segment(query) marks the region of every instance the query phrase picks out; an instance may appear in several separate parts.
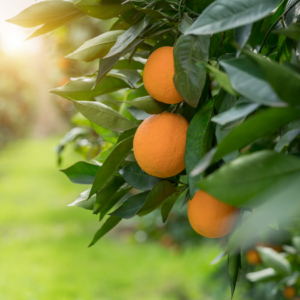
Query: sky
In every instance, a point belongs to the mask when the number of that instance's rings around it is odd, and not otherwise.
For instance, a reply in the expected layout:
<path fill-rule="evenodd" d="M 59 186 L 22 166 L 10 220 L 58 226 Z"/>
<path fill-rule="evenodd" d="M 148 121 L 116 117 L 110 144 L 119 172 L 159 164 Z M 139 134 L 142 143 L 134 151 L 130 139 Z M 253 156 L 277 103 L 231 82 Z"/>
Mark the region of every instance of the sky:
<path fill-rule="evenodd" d="M 34 29 L 26 29 L 10 23 L 4 21 L 13 17 L 26 8 L 31 5 L 40 1 L 35 0 L 0 0 L 0 43 L 2 50 L 8 54 L 13 55 L 21 53 L 33 55 L 39 52 L 40 46 L 40 41 L 38 37 L 34 39 L 24 42 L 24 41 L 31 33 Z"/>

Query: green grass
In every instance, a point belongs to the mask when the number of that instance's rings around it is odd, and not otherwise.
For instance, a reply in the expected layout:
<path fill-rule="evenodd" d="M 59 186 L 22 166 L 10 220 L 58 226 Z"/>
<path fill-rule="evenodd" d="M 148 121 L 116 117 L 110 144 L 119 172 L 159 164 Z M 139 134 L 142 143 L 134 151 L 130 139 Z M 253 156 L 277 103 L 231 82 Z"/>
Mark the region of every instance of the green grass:
<path fill-rule="evenodd" d="M 225 289 L 220 278 L 215 276 L 219 266 L 210 266 L 209 263 L 221 250 L 215 241 L 197 248 L 191 247 L 179 253 L 161 247 L 158 243 L 148 242 L 141 244 L 120 236 L 109 235 L 88 250 L 87 246 L 99 225 L 97 218 L 88 211 L 75 207 L 67 207 L 85 187 L 72 184 L 63 174 L 57 171 L 55 153 L 53 149 L 57 142 L 56 138 L 36 141 L 23 141 L 9 145 L 0 154 L 0 277 L 0 300 L 120 300 L 135 299 L 150 300 L 229 299 L 229 284 Z M 65 166 L 81 158 L 71 153 Z"/>

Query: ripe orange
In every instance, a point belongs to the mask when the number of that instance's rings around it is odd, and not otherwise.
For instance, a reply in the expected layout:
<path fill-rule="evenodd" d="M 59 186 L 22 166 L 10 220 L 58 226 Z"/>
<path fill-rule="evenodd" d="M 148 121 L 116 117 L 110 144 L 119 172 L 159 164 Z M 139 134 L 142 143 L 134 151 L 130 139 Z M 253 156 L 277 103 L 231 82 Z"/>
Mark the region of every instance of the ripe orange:
<path fill-rule="evenodd" d="M 238 215 L 239 210 L 232 206 L 221 202 L 213 197 L 207 193 L 201 190 L 196 193 L 192 200 L 188 202 L 188 215 L 189 221 L 193 229 L 199 234 L 209 238 L 219 238 L 224 236 L 231 232 L 234 226 L 239 214 Z"/>
<path fill-rule="evenodd" d="M 185 152 L 186 134 L 189 124 L 183 116 L 168 112 L 164 112 L 158 115 L 152 115 L 142 122 L 135 135 L 133 145 L 135 158 L 140 167 L 147 173 L 155 177 L 165 178 L 173 176 L 181 172 L 185 167 L 184 158 Z"/>
<path fill-rule="evenodd" d="M 144 68 L 143 79 L 145 88 L 151 97 L 161 102 L 169 104 L 175 104 L 181 102 L 183 99 L 177 91 L 174 84 L 173 80 L 174 72 L 174 62 L 173 51 L 174 47 L 166 47 L 168 46 L 159 48 L 152 53 L 148 59 L 146 63 Z"/>
<path fill-rule="evenodd" d="M 251 265 L 256 265 L 261 263 L 261 260 L 259 255 L 257 251 L 255 250 L 248 250 L 246 254 L 246 258 L 247 262 Z"/>
<path fill-rule="evenodd" d="M 287 299 L 292 299 L 295 295 L 296 292 L 294 287 L 290 286 L 286 286 L 283 290 L 283 292 L 282 292 L 284 297 Z"/>

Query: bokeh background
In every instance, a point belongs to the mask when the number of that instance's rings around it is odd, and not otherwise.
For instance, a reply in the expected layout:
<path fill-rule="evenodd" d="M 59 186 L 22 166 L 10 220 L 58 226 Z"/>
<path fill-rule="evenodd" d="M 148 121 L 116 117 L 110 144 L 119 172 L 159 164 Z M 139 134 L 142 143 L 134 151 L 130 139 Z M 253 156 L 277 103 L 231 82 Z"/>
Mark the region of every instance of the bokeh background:
<path fill-rule="evenodd" d="M 50 299 L 69 300 L 119 300 L 136 299 L 151 300 L 230 299 L 230 286 L 226 271 L 226 257 L 212 266 L 211 261 L 224 250 L 224 241 L 202 238 L 194 233 L 188 223 L 185 207 L 181 209 L 181 198 L 166 225 L 162 224 L 159 214 L 155 212 L 143 219 L 138 218 L 122 223 L 93 247 L 86 249 L 93 235 L 100 225 L 96 217 L 89 212 L 76 207 L 67 207 L 85 187 L 73 185 L 58 169 L 56 147 L 72 125 L 70 119 L 77 113 L 71 102 L 47 92 L 52 88 L 63 85 L 72 77 L 78 77 L 97 68 L 96 63 L 86 63 L 65 59 L 67 55 L 79 47 L 85 40 L 95 37 L 109 28 L 111 21 L 102 21 L 90 18 L 82 18 L 76 22 L 60 28 L 49 35 L 23 42 L 32 31 L 4 22 L 35 2 L 34 0 L 0 1 L 0 254 L 0 300 L 46 300 Z M 67 145 L 64 151 L 61 167 L 66 167 L 84 158 L 73 149 L 74 145 Z M 234 299 L 254 299 L 248 282 L 241 279 Z"/>

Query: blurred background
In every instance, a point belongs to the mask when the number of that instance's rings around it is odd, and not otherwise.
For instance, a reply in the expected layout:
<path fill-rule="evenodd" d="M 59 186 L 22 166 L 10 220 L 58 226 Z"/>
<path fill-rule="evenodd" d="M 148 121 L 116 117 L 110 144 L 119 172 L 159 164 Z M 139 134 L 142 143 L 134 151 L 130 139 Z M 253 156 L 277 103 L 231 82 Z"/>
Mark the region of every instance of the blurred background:
<path fill-rule="evenodd" d="M 97 218 L 89 212 L 76 207 L 68 207 L 85 187 L 73 185 L 59 170 L 90 155 L 94 145 L 84 139 L 79 139 L 78 144 L 65 144 L 60 167 L 57 163 L 57 146 L 65 135 L 80 119 L 71 102 L 49 93 L 50 89 L 64 85 L 72 77 L 77 77 L 97 69 L 97 62 L 89 63 L 66 59 L 65 56 L 77 49 L 83 42 L 108 30 L 113 21 L 103 21 L 84 17 L 45 36 L 23 42 L 33 32 L 5 22 L 36 1 L 33 0 L 0 1 L 0 233 L 0 300 L 33 300 L 37 299 L 88 300 L 119 300 L 136 299 L 151 300 L 230 299 L 230 285 L 226 269 L 226 259 L 221 256 L 219 264 L 210 264 L 224 249 L 224 240 L 209 240 L 194 233 L 188 223 L 185 207 L 180 209 L 184 199 L 180 199 L 165 226 L 161 221 L 160 214 L 155 212 L 143 219 L 135 218 L 120 225 L 92 248 L 86 249 L 99 225 Z M 242 273 L 234 299 L 271 299 L 271 286 L 259 286 L 254 290 Z M 244 263 L 249 270 L 260 270 L 259 260 L 254 250 Z M 112 95 L 117 98 L 119 93 Z"/>

